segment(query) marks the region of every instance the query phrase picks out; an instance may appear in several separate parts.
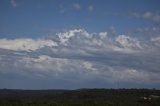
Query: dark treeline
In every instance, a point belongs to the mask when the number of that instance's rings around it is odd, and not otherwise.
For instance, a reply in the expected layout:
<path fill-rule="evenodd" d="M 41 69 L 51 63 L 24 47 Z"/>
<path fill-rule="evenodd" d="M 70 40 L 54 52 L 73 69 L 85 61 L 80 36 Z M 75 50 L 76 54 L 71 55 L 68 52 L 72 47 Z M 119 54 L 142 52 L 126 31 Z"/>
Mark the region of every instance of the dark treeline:
<path fill-rule="evenodd" d="M 67 90 L 19 90 L 5 89 L 1 89 L 0 92 L 0 106 L 160 106 L 160 90 L 152 89 L 87 89 Z"/>

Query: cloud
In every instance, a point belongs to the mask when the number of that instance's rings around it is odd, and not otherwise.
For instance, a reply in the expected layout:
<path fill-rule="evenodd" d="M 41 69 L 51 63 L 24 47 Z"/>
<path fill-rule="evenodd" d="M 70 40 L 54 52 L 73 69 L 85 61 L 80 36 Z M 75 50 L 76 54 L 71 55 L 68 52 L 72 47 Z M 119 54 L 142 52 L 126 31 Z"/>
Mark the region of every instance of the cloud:
<path fill-rule="evenodd" d="M 89 7 L 88 5 L 88 11 L 90 11 L 90 12 L 94 10 L 94 8 L 91 4 Z"/>
<path fill-rule="evenodd" d="M 88 70 L 94 70 L 92 71 L 96 70 L 97 70 L 97 69 L 93 67 L 93 65 L 89 62 L 83 62 L 83 67 L 87 69 Z"/>
<path fill-rule="evenodd" d="M 46 46 L 50 47 L 55 46 L 56 46 L 56 43 L 50 40 L 46 40 L 40 39 L 35 40 L 28 38 L 24 38 L 22 39 L 0 39 L 0 48 L 5 49 L 13 50 L 18 51 L 16 50 L 21 51 L 34 51 L 38 49 L 42 48 Z"/>
<path fill-rule="evenodd" d="M 72 37 L 76 35 L 76 33 L 82 32 L 82 30 L 80 29 L 73 29 L 75 30 L 71 30 L 67 32 L 63 33 L 59 33 L 57 34 L 61 43 L 65 45 L 67 44 L 68 40 Z"/>
<path fill-rule="evenodd" d="M 130 12 L 128 15 L 132 17 L 141 18 L 152 21 L 156 23 L 159 23 L 160 21 L 160 14 L 157 12 L 145 11 L 147 12 L 141 12 L 143 13 L 137 12 Z"/>
<path fill-rule="evenodd" d="M 61 14 L 62 12 L 62 14 L 66 12 L 66 8 L 61 4 L 60 6 L 59 4 L 60 12 Z"/>
<path fill-rule="evenodd" d="M 16 0 L 11 0 L 10 2 L 13 7 L 16 8 L 17 7 L 17 3 Z"/>
<path fill-rule="evenodd" d="M 145 84 L 152 83 L 154 87 L 158 87 L 156 83 L 160 83 L 160 79 L 159 77 L 160 73 L 159 68 L 160 70 L 159 62 L 160 64 L 160 46 L 159 37 L 153 37 L 147 40 L 145 39 L 139 39 L 138 37 L 121 34 L 119 35 L 113 36 L 111 32 L 107 31 L 96 33 L 90 33 L 83 29 L 73 29 L 65 32 L 61 32 L 51 37 L 53 39 L 37 39 L 37 40 L 29 38 L 17 39 L 0 39 L 0 80 L 9 79 L 11 78 L 6 76 L 15 76 L 14 79 L 23 77 L 27 79 L 38 79 L 50 81 L 61 81 L 68 84 L 87 84 L 83 86 L 85 86 L 92 83 L 94 86 L 94 82 L 103 83 L 102 87 L 107 84 L 113 84 L 118 81 L 123 84 L 128 83 L 133 84 Z"/>
<path fill-rule="evenodd" d="M 147 11 L 149 12 L 145 12 L 143 15 L 143 18 L 157 22 L 160 22 L 160 14 L 151 12 Z"/>
<path fill-rule="evenodd" d="M 137 40 L 137 39 L 129 37 L 129 36 L 124 35 L 120 35 L 116 38 L 116 42 L 117 42 L 120 44 L 118 45 L 124 48 L 129 48 L 129 49 L 134 48 L 137 49 L 135 48 L 139 49 L 142 48 L 140 43 L 141 42 Z"/>
<path fill-rule="evenodd" d="M 73 6 L 76 10 L 80 10 L 81 7 L 79 3 L 74 3 Z"/>

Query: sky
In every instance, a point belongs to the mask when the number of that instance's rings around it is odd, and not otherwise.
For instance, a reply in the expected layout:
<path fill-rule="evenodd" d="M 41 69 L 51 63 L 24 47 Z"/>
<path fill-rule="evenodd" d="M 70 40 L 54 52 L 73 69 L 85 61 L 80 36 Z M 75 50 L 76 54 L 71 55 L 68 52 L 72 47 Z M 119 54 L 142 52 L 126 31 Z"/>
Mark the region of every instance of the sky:
<path fill-rule="evenodd" d="M 4 88 L 13 89 L 68 89 L 91 88 L 153 88 L 160 89 L 160 11 L 160 0 L 0 0 L 0 89 Z"/>

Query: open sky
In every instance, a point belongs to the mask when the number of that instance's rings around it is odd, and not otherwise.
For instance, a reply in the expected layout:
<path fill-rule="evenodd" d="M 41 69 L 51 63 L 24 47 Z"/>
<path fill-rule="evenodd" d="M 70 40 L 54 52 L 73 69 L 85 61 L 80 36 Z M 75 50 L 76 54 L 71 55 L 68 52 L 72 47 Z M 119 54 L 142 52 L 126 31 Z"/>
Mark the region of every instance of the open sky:
<path fill-rule="evenodd" d="M 160 0 L 0 0 L 0 88 L 29 89 L 66 89 L 89 88 L 155 88 L 160 89 Z"/>

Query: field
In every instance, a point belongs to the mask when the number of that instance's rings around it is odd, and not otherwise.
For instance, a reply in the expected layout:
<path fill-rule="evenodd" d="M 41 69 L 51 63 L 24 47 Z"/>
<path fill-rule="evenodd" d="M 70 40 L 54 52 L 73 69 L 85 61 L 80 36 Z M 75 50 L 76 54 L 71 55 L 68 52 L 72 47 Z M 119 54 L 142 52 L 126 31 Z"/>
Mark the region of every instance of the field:
<path fill-rule="evenodd" d="M 102 89 L 87 89 L 67 90 L 17 90 L 5 89 L 1 89 L 0 92 L 0 106 L 160 106 L 160 98 L 157 96 L 160 95 L 160 90 L 150 89 Z"/>

